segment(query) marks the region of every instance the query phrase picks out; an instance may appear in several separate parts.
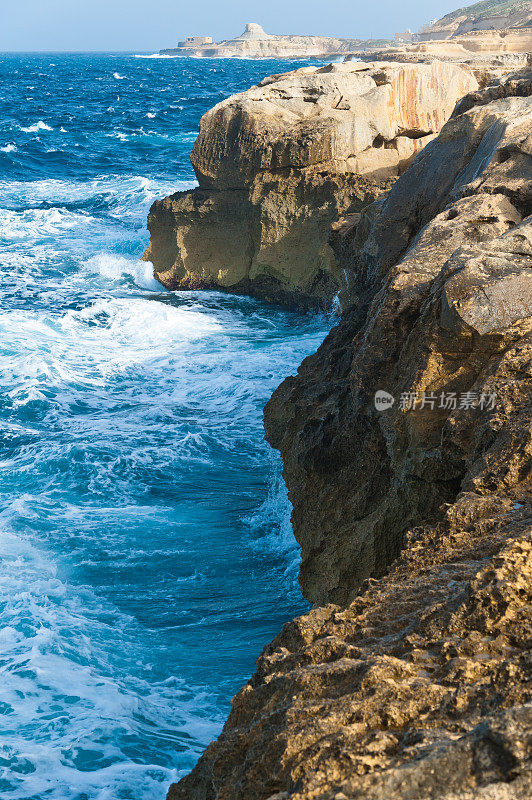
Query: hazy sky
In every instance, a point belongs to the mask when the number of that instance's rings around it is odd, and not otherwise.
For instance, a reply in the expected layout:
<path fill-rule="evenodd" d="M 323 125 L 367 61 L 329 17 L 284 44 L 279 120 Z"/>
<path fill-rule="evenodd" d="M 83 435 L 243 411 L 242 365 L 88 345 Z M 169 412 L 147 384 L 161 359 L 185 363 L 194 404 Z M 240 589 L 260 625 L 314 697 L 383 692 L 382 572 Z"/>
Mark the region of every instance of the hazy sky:
<path fill-rule="evenodd" d="M 201 2 L 178 0 L 0 0 L 0 50 L 109 50 L 154 51 L 173 45 L 186 35 L 211 35 L 218 40 L 236 35 L 242 31 L 246 22 L 259 22 L 267 32 L 334 35 L 349 38 L 392 37 L 395 32 L 409 27 L 414 30 L 434 18 L 438 18 L 463 4 L 464 0 L 300 0 L 205 0 Z"/>

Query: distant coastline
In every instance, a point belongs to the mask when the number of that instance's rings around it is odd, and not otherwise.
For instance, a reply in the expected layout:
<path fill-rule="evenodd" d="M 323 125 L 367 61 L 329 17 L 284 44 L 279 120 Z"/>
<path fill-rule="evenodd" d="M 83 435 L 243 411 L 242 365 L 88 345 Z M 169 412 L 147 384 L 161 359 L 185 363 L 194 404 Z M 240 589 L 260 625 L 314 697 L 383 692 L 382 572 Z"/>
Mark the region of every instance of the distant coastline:
<path fill-rule="evenodd" d="M 438 58 L 460 58 L 472 53 L 501 52 L 526 53 L 532 49 L 532 4 L 522 0 L 492 1 L 473 4 L 421 27 L 417 33 L 407 29 L 401 32 L 396 32 L 393 39 L 367 39 L 301 35 L 273 35 L 268 33 L 257 23 L 248 23 L 239 36 L 216 43 L 211 36 L 188 36 L 175 47 L 162 49 L 157 55 L 175 57 L 277 59 L 310 58 L 332 59 L 336 57 L 363 56 L 367 59 L 384 50 L 391 58 L 411 54 L 428 54 Z"/>
<path fill-rule="evenodd" d="M 190 36 L 173 48 L 167 48 L 160 51 L 159 56 L 182 57 L 244 58 L 291 58 L 305 57 L 327 58 L 342 56 L 384 47 L 392 43 L 387 39 L 369 40 L 340 38 L 323 36 L 275 35 L 267 34 L 258 23 L 248 23 L 243 33 L 235 38 L 217 43 L 209 36 Z"/>

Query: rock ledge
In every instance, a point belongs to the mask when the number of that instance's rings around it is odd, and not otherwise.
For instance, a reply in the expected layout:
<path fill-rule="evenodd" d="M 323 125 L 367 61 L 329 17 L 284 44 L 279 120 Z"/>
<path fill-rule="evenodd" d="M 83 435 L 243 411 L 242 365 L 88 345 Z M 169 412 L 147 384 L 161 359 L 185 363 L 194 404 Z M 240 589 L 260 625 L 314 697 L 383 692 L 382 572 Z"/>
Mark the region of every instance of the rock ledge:
<path fill-rule="evenodd" d="M 332 223 L 345 213 L 357 213 L 383 193 L 448 119 L 458 98 L 479 87 L 470 68 L 436 62 L 429 65 L 367 64 L 350 63 L 308 68 L 264 79 L 258 86 L 221 102 L 203 117 L 191 158 L 200 185 L 198 189 L 176 194 L 154 204 L 149 215 L 150 245 L 144 257 L 154 264 L 156 276 L 169 289 L 218 288 L 297 305 L 330 305 L 340 286 L 341 275 L 328 239 Z"/>

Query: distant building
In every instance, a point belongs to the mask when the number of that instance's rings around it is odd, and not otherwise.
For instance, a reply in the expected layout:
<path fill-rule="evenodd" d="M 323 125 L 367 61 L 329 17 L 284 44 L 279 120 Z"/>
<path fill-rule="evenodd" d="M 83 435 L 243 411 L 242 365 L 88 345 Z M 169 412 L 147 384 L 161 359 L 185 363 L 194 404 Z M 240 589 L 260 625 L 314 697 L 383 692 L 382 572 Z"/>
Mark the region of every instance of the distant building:
<path fill-rule="evenodd" d="M 185 41 L 178 42 L 178 47 L 183 48 L 195 48 L 213 44 L 213 38 L 209 36 L 204 37 L 194 36 L 188 36 Z"/>
<path fill-rule="evenodd" d="M 413 32 L 408 28 L 405 32 L 395 33 L 395 41 L 401 43 L 410 43 L 414 40 L 414 36 Z"/>

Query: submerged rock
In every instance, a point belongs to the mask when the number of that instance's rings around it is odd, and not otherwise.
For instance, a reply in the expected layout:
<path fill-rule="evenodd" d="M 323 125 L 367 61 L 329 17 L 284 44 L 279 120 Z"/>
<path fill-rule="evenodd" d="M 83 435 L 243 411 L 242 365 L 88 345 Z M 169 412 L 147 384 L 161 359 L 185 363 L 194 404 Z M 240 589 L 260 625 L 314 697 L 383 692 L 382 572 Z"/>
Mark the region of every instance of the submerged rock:
<path fill-rule="evenodd" d="M 383 193 L 448 119 L 458 98 L 479 86 L 470 68 L 440 63 L 413 65 L 380 64 L 376 66 L 351 62 L 319 68 L 310 67 L 265 79 L 256 87 L 225 100 L 204 115 L 191 158 L 201 188 L 176 194 L 154 204 L 147 221 L 152 240 L 144 258 L 154 263 L 156 277 L 168 288 L 219 288 L 256 295 L 270 300 L 299 305 L 330 304 L 340 286 L 341 274 L 328 240 L 331 224 L 343 214 L 358 212 Z"/>
<path fill-rule="evenodd" d="M 267 437 L 282 453 L 292 503 L 295 535 L 302 546 L 301 586 L 308 599 L 324 605 L 289 623 L 259 658 L 255 675 L 233 700 L 231 713 L 219 739 L 209 746 L 192 773 L 170 789 L 168 800 L 527 800 L 532 794 L 532 689 L 531 685 L 532 515 L 530 484 L 532 437 L 532 73 L 471 94 L 386 197 L 338 227 L 334 235 L 348 276 L 343 288 L 345 312 L 316 354 L 304 360 L 297 375 L 282 383 L 265 410 Z M 379 390 L 396 399 L 378 411 L 373 400 Z"/>

